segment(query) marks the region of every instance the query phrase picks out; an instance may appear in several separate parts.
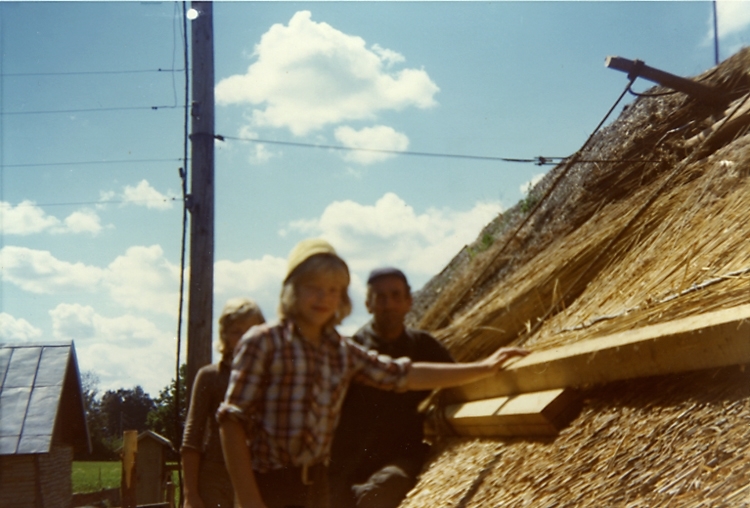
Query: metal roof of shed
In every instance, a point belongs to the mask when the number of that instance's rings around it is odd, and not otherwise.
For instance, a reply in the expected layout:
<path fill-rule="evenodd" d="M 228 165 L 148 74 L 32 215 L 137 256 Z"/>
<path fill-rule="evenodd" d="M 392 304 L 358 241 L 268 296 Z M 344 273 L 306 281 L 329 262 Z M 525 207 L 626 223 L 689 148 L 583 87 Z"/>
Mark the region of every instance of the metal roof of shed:
<path fill-rule="evenodd" d="M 48 453 L 53 442 L 62 442 L 80 449 L 90 450 L 79 372 L 73 343 L 61 344 L 0 344 L 0 455 Z"/>

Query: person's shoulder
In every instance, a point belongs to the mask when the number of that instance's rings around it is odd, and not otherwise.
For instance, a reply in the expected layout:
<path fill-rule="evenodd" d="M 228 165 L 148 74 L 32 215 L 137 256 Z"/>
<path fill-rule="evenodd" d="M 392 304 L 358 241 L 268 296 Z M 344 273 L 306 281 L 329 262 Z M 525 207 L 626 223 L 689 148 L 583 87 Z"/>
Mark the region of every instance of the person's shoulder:
<path fill-rule="evenodd" d="M 220 363 L 213 363 L 204 366 L 199 369 L 196 375 L 196 381 L 200 379 L 209 379 L 215 377 L 219 374 L 220 368 Z"/>
<path fill-rule="evenodd" d="M 274 337 L 281 333 L 283 329 L 282 323 L 269 323 L 268 322 L 260 324 L 254 326 L 247 331 L 240 340 L 240 344 L 245 344 L 263 341 Z"/>
<path fill-rule="evenodd" d="M 440 344 L 439 340 L 434 337 L 430 332 L 421 329 L 406 327 L 405 330 L 406 334 L 413 340 L 433 343 Z"/>
<path fill-rule="evenodd" d="M 373 325 L 372 321 L 369 321 L 359 329 L 351 336 L 351 340 L 356 343 L 360 345 L 366 346 L 370 346 L 373 342 L 376 335 L 373 329 Z"/>
<path fill-rule="evenodd" d="M 209 389 L 209 387 L 215 384 L 222 375 L 221 363 L 212 363 L 202 367 L 197 371 L 194 383 L 195 383 L 196 390 L 201 391 Z"/>
<path fill-rule="evenodd" d="M 447 348 L 436 338 L 430 333 L 424 330 L 406 327 L 406 333 L 410 339 L 418 350 L 429 353 L 432 361 L 453 361 L 453 359 Z"/>

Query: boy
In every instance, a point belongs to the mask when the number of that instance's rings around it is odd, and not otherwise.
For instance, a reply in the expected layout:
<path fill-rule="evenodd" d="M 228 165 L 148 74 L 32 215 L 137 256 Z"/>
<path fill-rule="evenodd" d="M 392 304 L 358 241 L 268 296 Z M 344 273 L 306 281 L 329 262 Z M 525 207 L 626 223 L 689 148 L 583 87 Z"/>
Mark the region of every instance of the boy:
<path fill-rule="evenodd" d="M 347 388 L 351 380 L 389 390 L 419 390 L 455 386 L 479 379 L 494 373 L 507 359 L 529 353 L 519 348 L 502 348 L 481 362 L 458 364 L 413 363 L 407 358 L 394 359 L 371 352 L 339 336 L 335 328 L 352 310 L 348 294 L 349 274 L 347 265 L 325 240 L 312 239 L 301 242 L 291 251 L 280 300 L 278 324 L 257 326 L 245 335 L 238 346 L 225 400 L 217 412 L 226 464 L 234 487 L 238 506 L 242 508 L 328 508 L 327 470 L 332 437 Z"/>

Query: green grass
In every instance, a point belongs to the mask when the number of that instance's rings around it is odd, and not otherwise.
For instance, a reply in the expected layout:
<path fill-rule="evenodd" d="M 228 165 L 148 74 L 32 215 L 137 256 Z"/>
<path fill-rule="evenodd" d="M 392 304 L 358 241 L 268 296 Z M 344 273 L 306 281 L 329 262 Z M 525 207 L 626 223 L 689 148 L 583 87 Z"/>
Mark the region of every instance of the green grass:
<path fill-rule="evenodd" d="M 74 461 L 72 468 L 72 484 L 74 493 L 85 492 L 92 492 L 110 488 L 115 488 L 120 486 L 121 474 L 121 463 L 118 461 L 108 462 L 86 461 Z"/>
<path fill-rule="evenodd" d="M 121 461 L 106 462 L 86 461 L 74 461 L 72 468 L 72 484 L 74 493 L 95 492 L 103 489 L 116 488 L 120 486 L 121 478 Z M 179 483 L 178 474 L 175 470 L 172 476 L 175 487 L 175 507 L 179 499 Z"/>

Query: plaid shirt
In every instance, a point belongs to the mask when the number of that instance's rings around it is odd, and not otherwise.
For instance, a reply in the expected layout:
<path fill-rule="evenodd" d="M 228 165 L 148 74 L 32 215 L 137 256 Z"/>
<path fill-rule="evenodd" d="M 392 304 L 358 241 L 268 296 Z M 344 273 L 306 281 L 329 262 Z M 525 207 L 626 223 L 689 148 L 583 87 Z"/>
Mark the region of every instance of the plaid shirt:
<path fill-rule="evenodd" d="M 249 436 L 253 470 L 262 472 L 289 466 L 311 465 L 328 461 L 333 433 L 338 422 L 342 403 L 351 380 L 384 389 L 402 390 L 412 362 L 407 358 L 394 359 L 365 349 L 349 340 L 344 340 L 334 331 L 323 335 L 319 346 L 315 346 L 300 335 L 292 321 L 284 321 L 279 324 L 255 326 L 241 341 L 236 350 L 227 394 L 217 413 L 219 421 L 225 418 L 236 418 L 245 424 Z"/>

